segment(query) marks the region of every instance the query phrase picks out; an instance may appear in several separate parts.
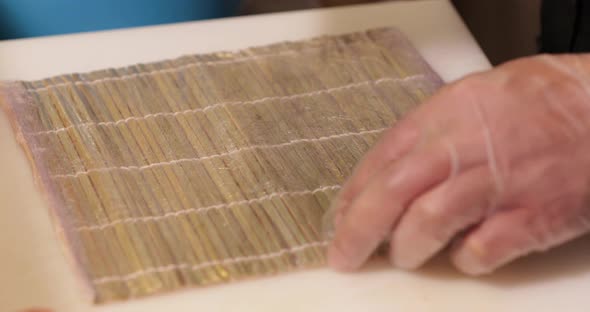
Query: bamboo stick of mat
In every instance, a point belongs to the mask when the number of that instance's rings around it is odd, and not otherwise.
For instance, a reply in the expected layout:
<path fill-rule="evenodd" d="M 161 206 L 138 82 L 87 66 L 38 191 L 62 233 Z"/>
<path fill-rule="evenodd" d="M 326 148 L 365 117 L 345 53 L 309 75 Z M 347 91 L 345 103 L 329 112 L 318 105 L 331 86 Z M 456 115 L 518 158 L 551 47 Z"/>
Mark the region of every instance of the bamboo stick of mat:
<path fill-rule="evenodd" d="M 437 89 L 442 82 L 398 31 L 386 28 L 358 33 L 252 48 L 237 52 L 187 56 L 161 62 L 54 77 L 36 81 L 5 82 L 1 86 L 1 101 L 30 160 L 41 189 L 45 195 L 67 248 L 97 303 L 143 296 L 195 285 L 206 285 L 324 265 L 325 242 L 321 234 L 321 217 L 355 164 L 384 130 Z"/>

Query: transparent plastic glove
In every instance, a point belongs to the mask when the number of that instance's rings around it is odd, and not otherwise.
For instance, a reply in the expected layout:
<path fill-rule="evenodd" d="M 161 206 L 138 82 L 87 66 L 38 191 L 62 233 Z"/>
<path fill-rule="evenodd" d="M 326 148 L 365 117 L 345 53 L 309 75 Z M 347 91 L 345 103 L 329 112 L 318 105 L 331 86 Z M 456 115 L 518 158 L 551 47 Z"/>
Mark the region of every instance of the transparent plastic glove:
<path fill-rule="evenodd" d="M 387 132 L 359 165 L 335 202 L 327 218 L 335 225 L 327 257 L 331 266 L 342 271 L 358 269 L 382 242 L 389 244 L 389 256 L 393 265 L 408 269 L 416 268 L 452 242 L 451 260 L 459 270 L 469 274 L 485 274 L 525 254 L 550 248 L 588 232 L 590 225 L 590 55 L 549 56 L 545 55 L 510 62 L 489 71 L 475 74 L 445 87 Z"/>

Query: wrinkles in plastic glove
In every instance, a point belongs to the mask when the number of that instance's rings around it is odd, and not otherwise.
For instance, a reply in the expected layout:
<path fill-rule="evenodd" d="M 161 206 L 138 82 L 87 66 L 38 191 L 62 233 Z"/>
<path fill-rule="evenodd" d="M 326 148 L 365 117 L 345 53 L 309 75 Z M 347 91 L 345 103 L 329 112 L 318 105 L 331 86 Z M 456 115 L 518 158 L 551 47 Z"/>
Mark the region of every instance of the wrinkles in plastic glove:
<path fill-rule="evenodd" d="M 460 271 L 474 275 L 485 274 L 524 255 L 549 249 L 590 231 L 590 55 L 543 55 L 510 62 L 488 71 L 474 74 L 444 87 L 385 133 L 377 144 L 367 153 L 341 191 L 323 222 L 332 241 L 328 250 L 328 264 L 339 270 L 350 271 L 361 267 L 380 245 L 387 244 L 389 258 L 393 266 L 406 269 L 418 268 L 449 245 L 451 261 Z"/>

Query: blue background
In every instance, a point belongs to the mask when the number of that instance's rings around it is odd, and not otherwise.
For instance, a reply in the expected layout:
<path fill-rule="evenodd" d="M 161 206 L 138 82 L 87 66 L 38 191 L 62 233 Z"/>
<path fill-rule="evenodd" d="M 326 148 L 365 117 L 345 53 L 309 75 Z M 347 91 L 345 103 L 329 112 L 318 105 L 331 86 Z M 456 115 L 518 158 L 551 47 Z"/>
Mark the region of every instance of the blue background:
<path fill-rule="evenodd" d="M 0 39 L 8 39 L 100 30 L 157 24 L 221 17 L 235 14 L 239 4 L 239 0 L 0 0 Z"/>

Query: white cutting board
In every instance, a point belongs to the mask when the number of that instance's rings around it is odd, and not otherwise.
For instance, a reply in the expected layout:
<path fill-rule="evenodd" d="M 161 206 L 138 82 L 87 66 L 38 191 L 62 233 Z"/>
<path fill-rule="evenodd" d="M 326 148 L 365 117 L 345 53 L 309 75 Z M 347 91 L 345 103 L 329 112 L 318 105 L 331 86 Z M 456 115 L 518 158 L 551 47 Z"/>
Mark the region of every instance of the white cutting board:
<path fill-rule="evenodd" d="M 470 279 L 457 274 L 443 259 L 416 273 L 401 272 L 380 264 L 358 274 L 340 274 L 324 269 L 289 274 L 206 288 L 194 288 L 134 301 L 94 307 L 81 292 L 73 273 L 62 254 L 43 202 L 33 185 L 30 170 L 23 154 L 15 142 L 5 116 L 0 116 L 0 311 L 12 311 L 33 306 L 54 308 L 58 312 L 101 311 L 105 312 L 202 311 L 508 311 L 590 311 L 590 240 L 580 241 L 545 255 L 530 257 L 486 279 Z M 450 4 L 443 0 L 389 3 L 238 18 L 70 36 L 0 42 L 0 79 L 33 79 L 69 72 L 90 70 L 156 60 L 192 53 L 241 48 L 280 41 L 306 38 L 323 34 L 355 31 L 378 26 L 397 26 L 402 29 L 425 57 L 446 81 L 450 81 L 471 72 L 488 68 L 489 64 Z"/>

